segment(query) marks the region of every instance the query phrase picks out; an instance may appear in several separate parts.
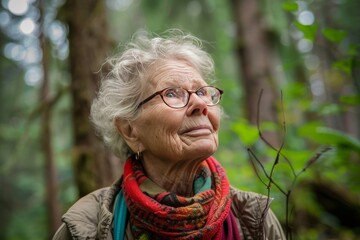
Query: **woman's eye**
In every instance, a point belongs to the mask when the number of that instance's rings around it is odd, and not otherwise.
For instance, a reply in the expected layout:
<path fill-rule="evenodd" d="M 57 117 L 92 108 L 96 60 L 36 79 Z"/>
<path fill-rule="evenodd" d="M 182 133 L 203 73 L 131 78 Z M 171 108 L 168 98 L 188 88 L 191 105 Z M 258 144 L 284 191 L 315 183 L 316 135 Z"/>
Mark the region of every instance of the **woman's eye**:
<path fill-rule="evenodd" d="M 207 91 L 204 89 L 200 89 L 195 93 L 199 96 L 206 96 L 207 95 Z"/>
<path fill-rule="evenodd" d="M 167 98 L 177 98 L 178 96 L 179 95 L 177 90 L 175 89 L 171 89 L 167 90 L 164 94 L 164 96 Z"/>

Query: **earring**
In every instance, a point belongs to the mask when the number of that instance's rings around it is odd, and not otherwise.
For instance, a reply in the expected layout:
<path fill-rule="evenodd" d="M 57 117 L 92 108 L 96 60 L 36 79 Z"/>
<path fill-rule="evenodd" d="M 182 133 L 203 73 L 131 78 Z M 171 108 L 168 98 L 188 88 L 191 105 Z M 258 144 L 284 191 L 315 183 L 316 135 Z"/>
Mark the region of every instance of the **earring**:
<path fill-rule="evenodd" d="M 140 152 L 138 150 L 137 153 L 135 155 L 135 160 L 140 160 Z"/>

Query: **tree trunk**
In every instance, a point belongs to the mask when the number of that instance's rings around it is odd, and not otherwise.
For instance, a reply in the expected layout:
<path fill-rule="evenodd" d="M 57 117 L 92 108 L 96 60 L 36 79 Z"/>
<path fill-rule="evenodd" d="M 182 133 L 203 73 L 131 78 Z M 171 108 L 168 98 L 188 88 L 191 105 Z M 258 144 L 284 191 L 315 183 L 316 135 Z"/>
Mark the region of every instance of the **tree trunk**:
<path fill-rule="evenodd" d="M 242 75 L 243 90 L 245 98 L 245 113 L 251 124 L 257 124 L 258 121 L 266 121 L 277 122 L 276 97 L 276 89 L 274 69 L 274 59 L 268 35 L 261 17 L 258 0 L 231 0 L 231 7 L 233 11 L 237 31 L 236 42 L 236 50 L 240 61 L 239 68 Z M 276 135 L 268 133 L 264 135 L 270 143 L 277 144 L 278 141 Z M 259 96 L 263 89 L 263 93 L 260 104 L 258 104 Z M 260 114 L 258 115 L 258 109 Z"/>
<path fill-rule="evenodd" d="M 87 0 L 69 0 L 64 6 L 64 11 L 67 15 L 67 21 L 69 28 L 70 61 L 71 83 L 71 88 L 73 103 L 73 108 L 72 112 L 73 118 L 74 146 L 74 165 L 76 181 L 80 197 L 96 189 L 110 184 L 121 172 L 120 163 L 106 151 L 102 143 L 97 138 L 89 120 L 89 116 L 91 104 L 97 90 L 99 81 L 99 70 L 109 51 L 110 43 L 108 37 L 106 17 L 105 1 Z"/>
<path fill-rule="evenodd" d="M 41 32 L 39 36 L 40 43 L 43 54 L 42 60 L 43 76 L 43 80 L 40 91 L 40 102 L 43 106 L 41 121 L 42 133 L 41 137 L 42 147 L 44 153 L 45 167 L 44 166 L 46 189 L 46 201 L 48 217 L 48 232 L 50 239 L 61 224 L 61 218 L 58 200 L 58 193 L 57 176 L 52 145 L 51 122 L 51 105 L 49 95 L 49 76 L 48 72 L 49 58 L 49 47 L 47 43 L 46 38 L 44 34 L 44 4 L 41 0 L 39 8 L 41 13 L 40 25 L 41 27 Z"/>

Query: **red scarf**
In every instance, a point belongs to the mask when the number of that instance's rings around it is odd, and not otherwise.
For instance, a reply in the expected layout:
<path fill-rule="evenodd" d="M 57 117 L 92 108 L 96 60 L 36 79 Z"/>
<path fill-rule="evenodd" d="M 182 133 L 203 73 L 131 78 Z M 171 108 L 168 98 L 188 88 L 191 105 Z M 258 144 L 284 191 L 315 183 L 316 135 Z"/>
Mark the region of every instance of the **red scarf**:
<path fill-rule="evenodd" d="M 210 157 L 202 163 L 198 178 L 202 184 L 201 191 L 197 193 L 192 197 L 185 197 L 179 196 L 173 193 L 163 192 L 151 196 L 143 193 L 140 187 L 145 181 L 152 181 L 146 177 L 140 162 L 129 158 L 126 162 L 124 168 L 124 179 L 122 187 L 126 202 L 127 207 L 130 213 L 130 221 L 132 233 L 136 239 L 219 239 L 225 239 L 228 235 L 229 227 L 235 235 L 239 235 L 234 224 L 234 217 L 230 210 L 231 203 L 230 194 L 230 187 L 224 170 L 220 165 L 213 157 Z M 206 182 L 212 186 L 208 189 L 204 188 Z"/>

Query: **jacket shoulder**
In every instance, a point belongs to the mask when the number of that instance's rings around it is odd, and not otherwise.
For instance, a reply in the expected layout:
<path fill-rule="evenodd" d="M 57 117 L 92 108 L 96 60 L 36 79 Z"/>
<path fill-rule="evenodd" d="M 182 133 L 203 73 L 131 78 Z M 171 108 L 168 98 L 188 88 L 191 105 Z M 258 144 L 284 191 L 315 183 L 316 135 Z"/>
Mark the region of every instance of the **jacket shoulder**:
<path fill-rule="evenodd" d="M 258 193 L 253 192 L 249 192 L 240 190 L 233 187 L 231 187 L 231 196 L 233 201 L 233 205 L 240 211 L 252 211 L 257 209 L 260 208 L 265 209 L 267 204 L 268 205 L 271 203 L 272 199 Z"/>
<path fill-rule="evenodd" d="M 232 210 L 234 214 L 239 220 L 241 230 L 246 239 L 286 239 L 281 226 L 277 218 L 270 208 L 270 205 L 273 199 L 263 195 L 257 193 L 238 190 L 238 189 L 231 187 L 232 206 Z"/>
<path fill-rule="evenodd" d="M 70 234 L 69 230 L 64 223 L 63 223 L 56 232 L 52 239 L 53 240 L 71 240 L 72 238 L 71 234 Z"/>
<path fill-rule="evenodd" d="M 62 220 L 64 223 L 59 229 L 57 235 L 67 236 L 70 234 L 73 238 L 78 239 L 95 239 L 97 235 L 97 231 L 101 210 L 101 206 L 104 201 L 104 198 L 109 190 L 109 186 L 95 191 L 85 196 L 80 199 L 63 215 Z M 54 238 L 57 239 L 69 239 L 67 238 Z"/>

